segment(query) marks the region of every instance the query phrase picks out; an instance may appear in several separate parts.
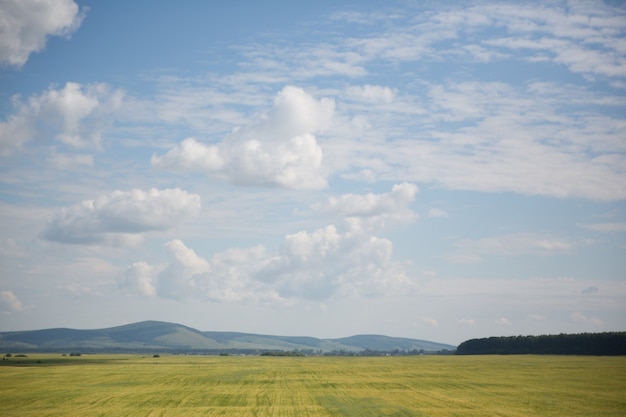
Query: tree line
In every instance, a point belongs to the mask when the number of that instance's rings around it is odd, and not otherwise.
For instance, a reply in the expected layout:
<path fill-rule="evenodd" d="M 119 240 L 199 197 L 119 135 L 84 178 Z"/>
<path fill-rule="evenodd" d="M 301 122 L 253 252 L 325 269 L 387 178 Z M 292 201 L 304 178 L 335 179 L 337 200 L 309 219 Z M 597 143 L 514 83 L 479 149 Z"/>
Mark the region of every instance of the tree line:
<path fill-rule="evenodd" d="M 493 337 L 477 339 L 471 339 L 463 342 L 457 347 L 456 354 L 465 355 L 490 354 L 550 354 L 573 355 L 626 355 L 626 332 L 606 332 L 602 333 L 560 334 L 556 335 L 524 336 Z"/>

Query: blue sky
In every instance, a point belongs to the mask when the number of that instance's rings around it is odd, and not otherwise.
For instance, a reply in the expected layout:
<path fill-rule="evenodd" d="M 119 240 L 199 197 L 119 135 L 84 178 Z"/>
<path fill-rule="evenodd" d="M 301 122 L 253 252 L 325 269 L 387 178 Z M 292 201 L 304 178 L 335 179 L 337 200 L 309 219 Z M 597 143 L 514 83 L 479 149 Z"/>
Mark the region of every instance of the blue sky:
<path fill-rule="evenodd" d="M 201 329 L 331 337 L 373 332 L 457 344 L 469 338 L 504 335 L 626 330 L 626 8 L 622 2 L 556 1 L 532 2 L 271 2 L 130 2 L 16 1 L 0 2 L 0 330 L 58 327 L 97 328 L 150 319 L 177 322 Z"/>

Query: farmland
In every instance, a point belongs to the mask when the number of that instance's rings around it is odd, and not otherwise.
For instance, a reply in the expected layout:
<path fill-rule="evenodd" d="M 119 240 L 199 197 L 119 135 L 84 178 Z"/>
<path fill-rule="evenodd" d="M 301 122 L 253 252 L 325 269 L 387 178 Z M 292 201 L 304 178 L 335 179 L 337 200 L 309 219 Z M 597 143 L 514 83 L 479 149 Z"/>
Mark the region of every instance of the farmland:
<path fill-rule="evenodd" d="M 11 358 L 0 365 L 0 415 L 7 416 L 356 416 L 591 416 L 623 416 L 626 410 L 626 357 L 536 356 L 425 356 L 403 357 L 300 357 L 176 356 L 84 355 L 80 357 L 62 357 L 57 354 L 33 354 L 26 358 Z"/>

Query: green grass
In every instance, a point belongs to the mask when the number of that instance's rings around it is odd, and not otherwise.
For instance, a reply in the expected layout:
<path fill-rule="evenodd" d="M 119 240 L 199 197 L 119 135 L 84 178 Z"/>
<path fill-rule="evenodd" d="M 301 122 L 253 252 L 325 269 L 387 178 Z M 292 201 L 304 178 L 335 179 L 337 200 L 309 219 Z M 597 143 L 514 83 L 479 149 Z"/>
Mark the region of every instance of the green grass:
<path fill-rule="evenodd" d="M 152 356 L 90 355 L 75 357 L 30 354 L 28 358 L 14 358 L 0 363 L 0 416 L 7 416 L 343 416 L 365 417 L 461 416 L 626 416 L 626 357 L 522 356 L 440 356 L 404 357 L 252 357 Z"/>

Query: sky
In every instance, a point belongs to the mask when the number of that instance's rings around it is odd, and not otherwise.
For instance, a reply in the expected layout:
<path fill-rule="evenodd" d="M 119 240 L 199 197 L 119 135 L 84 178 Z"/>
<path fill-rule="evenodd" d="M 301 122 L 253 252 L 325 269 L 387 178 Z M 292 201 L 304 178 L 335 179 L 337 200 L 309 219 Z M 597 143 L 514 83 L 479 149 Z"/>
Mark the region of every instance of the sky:
<path fill-rule="evenodd" d="M 232 331 L 331 338 L 362 334 L 382 334 L 456 344 L 475 337 L 626 331 L 626 3 L 619 1 L 327 1 L 145 1 L 0 0 L 0 331 L 63 327 L 93 329 L 149 320 L 175 322 L 206 331 Z"/>

